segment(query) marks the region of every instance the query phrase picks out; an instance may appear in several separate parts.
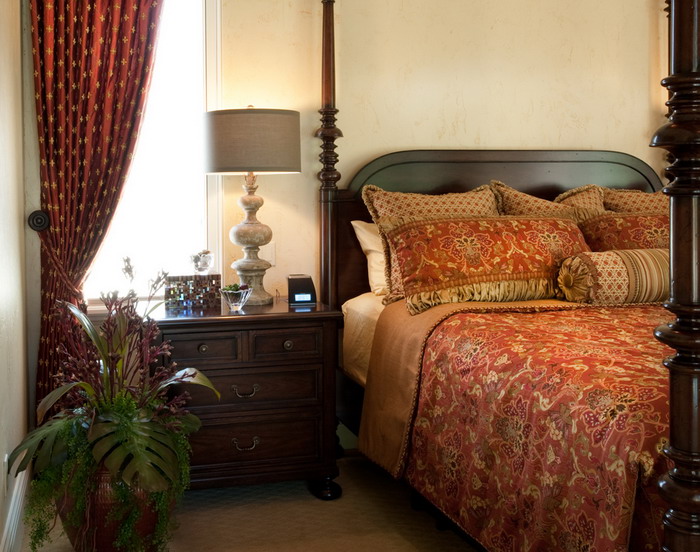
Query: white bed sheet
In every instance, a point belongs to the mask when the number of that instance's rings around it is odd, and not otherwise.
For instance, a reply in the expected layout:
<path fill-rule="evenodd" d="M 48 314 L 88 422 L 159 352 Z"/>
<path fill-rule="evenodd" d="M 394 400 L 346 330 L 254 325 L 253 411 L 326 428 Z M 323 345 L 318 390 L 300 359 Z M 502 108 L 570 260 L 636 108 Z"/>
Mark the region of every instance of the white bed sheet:
<path fill-rule="evenodd" d="M 342 306 L 344 317 L 342 369 L 352 379 L 364 387 L 366 382 L 367 373 L 374 334 L 378 318 L 384 307 L 382 302 L 383 296 L 378 296 L 373 293 L 369 292 L 346 301 Z"/>

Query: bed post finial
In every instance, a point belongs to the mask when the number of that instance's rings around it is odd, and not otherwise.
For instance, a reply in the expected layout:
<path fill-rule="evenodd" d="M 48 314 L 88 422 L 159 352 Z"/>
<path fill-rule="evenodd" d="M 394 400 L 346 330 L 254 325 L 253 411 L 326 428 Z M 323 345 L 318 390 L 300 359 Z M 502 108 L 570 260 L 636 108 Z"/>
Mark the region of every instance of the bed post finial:
<path fill-rule="evenodd" d="M 655 335 L 662 342 L 676 349 L 676 353 L 663 361 L 669 370 L 670 436 L 664 453 L 674 462 L 674 467 L 660 479 L 661 493 L 670 506 L 664 517 L 664 551 L 687 552 L 700 550 L 700 377 L 700 238 L 700 96 L 697 91 L 700 87 L 700 37 L 697 33 L 700 23 L 697 0 L 667 0 L 669 17 L 669 57 L 670 75 L 661 82 L 670 91 L 668 122 L 655 133 L 650 145 L 666 149 L 673 163 L 665 170 L 670 183 L 663 191 L 670 197 L 671 237 L 670 295 L 665 307 L 677 316 L 675 320 L 656 329 Z"/>
<path fill-rule="evenodd" d="M 321 224 L 320 251 L 320 293 L 321 301 L 332 307 L 337 307 L 336 302 L 337 295 L 335 274 L 334 219 L 334 204 L 337 194 L 337 183 L 341 176 L 335 167 L 338 161 L 335 140 L 343 135 L 336 125 L 336 115 L 338 111 L 335 105 L 335 77 L 334 6 L 335 0 L 322 0 L 323 8 L 322 83 L 322 106 L 319 112 L 321 116 L 321 126 L 314 135 L 322 140 L 320 159 L 323 169 L 317 174 L 321 184 L 320 188 Z"/>

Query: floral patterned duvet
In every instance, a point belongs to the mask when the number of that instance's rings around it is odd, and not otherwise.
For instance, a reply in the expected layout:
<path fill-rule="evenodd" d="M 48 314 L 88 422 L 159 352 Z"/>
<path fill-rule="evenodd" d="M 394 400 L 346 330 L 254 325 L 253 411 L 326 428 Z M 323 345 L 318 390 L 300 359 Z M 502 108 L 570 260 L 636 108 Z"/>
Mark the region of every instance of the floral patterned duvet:
<path fill-rule="evenodd" d="M 660 550 L 663 504 L 656 492 L 656 478 L 669 468 L 661 450 L 668 428 L 668 376 L 660 361 L 673 352 L 653 338 L 653 328 L 671 318 L 667 310 L 656 306 L 630 306 L 537 312 L 458 312 L 438 323 L 425 342 L 413 424 L 408 442 L 405 471 L 409 483 L 490 551 L 589 551 Z"/>

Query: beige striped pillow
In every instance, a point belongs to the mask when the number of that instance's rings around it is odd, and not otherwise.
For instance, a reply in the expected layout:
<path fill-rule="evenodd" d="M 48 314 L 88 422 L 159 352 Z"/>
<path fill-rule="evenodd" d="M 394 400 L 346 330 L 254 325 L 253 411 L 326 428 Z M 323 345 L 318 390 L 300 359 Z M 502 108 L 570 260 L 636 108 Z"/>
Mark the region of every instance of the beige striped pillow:
<path fill-rule="evenodd" d="M 669 249 L 630 249 L 598 252 L 583 252 L 565 259 L 561 265 L 558 276 L 558 285 L 568 301 L 610 305 L 632 303 L 657 303 L 667 300 L 670 292 Z"/>

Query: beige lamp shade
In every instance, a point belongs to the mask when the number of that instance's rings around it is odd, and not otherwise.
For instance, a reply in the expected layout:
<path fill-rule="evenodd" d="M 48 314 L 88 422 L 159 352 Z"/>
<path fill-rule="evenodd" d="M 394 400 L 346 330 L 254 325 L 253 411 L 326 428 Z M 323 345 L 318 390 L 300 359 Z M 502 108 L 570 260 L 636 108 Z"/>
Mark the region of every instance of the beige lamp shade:
<path fill-rule="evenodd" d="M 205 114 L 206 157 L 206 172 L 221 174 L 274 173 L 288 173 L 301 172 L 300 149 L 300 112 L 290 110 L 249 108 L 211 111 Z"/>

